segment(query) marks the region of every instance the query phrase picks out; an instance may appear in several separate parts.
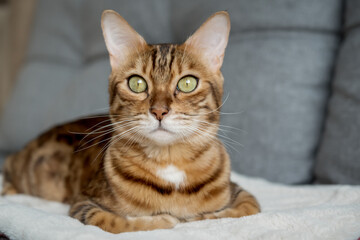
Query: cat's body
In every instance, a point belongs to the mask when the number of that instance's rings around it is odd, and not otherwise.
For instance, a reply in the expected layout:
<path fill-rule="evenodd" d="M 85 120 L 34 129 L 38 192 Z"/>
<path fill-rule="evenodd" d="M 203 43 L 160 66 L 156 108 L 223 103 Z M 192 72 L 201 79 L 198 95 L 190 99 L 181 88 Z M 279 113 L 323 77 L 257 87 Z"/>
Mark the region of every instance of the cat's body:
<path fill-rule="evenodd" d="M 220 69 L 229 29 L 228 15 L 223 12 L 217 13 L 204 24 L 184 45 L 149 45 L 116 13 L 107 10 L 103 16 L 103 28 L 112 67 L 109 86 L 110 100 L 110 116 L 88 118 L 54 128 L 28 144 L 23 150 L 7 159 L 4 170 L 4 193 L 24 193 L 71 204 L 70 215 L 84 223 L 98 226 L 105 230 L 116 233 L 120 232 L 172 227 L 179 221 L 190 221 L 210 218 L 231 217 L 239 217 L 258 213 L 261 209 L 253 196 L 230 181 L 230 162 L 227 152 L 216 136 L 219 120 L 219 109 L 221 105 L 223 79 Z M 207 45 L 203 43 L 203 38 L 213 34 L 211 26 L 219 32 L 214 38 L 212 49 L 205 54 Z"/>
<path fill-rule="evenodd" d="M 156 215 L 162 213 L 168 213 L 179 218 L 184 219 L 202 213 L 217 211 L 227 206 L 230 201 L 232 188 L 229 183 L 229 160 L 225 149 L 219 144 L 209 144 L 202 147 L 188 145 L 172 147 L 166 147 L 157 153 L 147 153 L 143 150 L 145 146 L 130 147 L 124 144 L 127 140 L 120 141 L 115 148 L 113 155 L 105 158 L 99 153 L 108 141 L 109 135 L 93 134 L 83 140 L 84 134 L 74 134 L 74 132 L 84 133 L 92 126 L 102 127 L 106 126 L 106 117 L 100 117 L 81 120 L 59 126 L 45 133 L 33 141 L 22 151 L 10 157 L 6 163 L 4 171 L 6 182 L 11 184 L 17 192 L 29 194 L 52 200 L 64 202 L 72 204 L 77 202 L 80 197 L 91 197 L 93 201 L 117 214 L 129 216 Z M 84 141 L 90 141 L 91 147 L 81 146 Z M 5 186 L 8 192 L 10 186 Z"/>

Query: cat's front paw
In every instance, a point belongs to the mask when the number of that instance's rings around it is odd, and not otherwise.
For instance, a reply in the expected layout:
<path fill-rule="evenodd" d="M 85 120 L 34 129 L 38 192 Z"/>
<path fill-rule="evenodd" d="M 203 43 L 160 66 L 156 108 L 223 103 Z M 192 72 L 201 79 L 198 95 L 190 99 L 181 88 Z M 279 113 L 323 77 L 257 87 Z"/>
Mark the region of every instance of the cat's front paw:
<path fill-rule="evenodd" d="M 174 226 L 180 222 L 179 219 L 176 218 L 168 214 L 163 214 L 159 215 L 153 216 L 154 219 L 153 219 L 157 226 L 158 226 L 157 228 L 165 229 L 169 229 L 174 227 L 176 227 Z"/>
<path fill-rule="evenodd" d="M 188 218 L 184 221 L 188 222 L 197 221 L 209 219 L 216 219 L 220 217 L 215 213 L 207 213 L 205 214 L 204 214 L 196 216 L 189 218 Z"/>
<path fill-rule="evenodd" d="M 0 195 L 4 196 L 7 195 L 11 195 L 18 194 L 18 192 L 12 185 L 8 184 L 5 183 L 2 191 Z"/>

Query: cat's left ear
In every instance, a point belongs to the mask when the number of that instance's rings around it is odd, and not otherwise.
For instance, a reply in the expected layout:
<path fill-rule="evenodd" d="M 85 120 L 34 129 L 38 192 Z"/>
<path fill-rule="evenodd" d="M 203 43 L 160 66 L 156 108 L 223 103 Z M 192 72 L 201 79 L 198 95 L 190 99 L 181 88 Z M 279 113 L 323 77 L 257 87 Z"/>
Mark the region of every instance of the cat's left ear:
<path fill-rule="evenodd" d="M 221 11 L 214 14 L 205 21 L 197 31 L 185 42 L 186 48 L 197 52 L 202 55 L 209 65 L 210 68 L 215 72 L 219 71 L 222 65 L 226 46 L 227 46 L 230 29 L 230 21 L 229 14 L 225 11 Z"/>
<path fill-rule="evenodd" d="M 130 26 L 125 19 L 121 17 L 118 13 L 112 10 L 105 10 L 102 15 L 101 24 L 105 41 L 110 57 L 110 62 L 112 69 L 117 69 L 120 65 L 129 54 L 135 51 L 139 51 L 140 49 L 146 45 L 145 40 Z"/>

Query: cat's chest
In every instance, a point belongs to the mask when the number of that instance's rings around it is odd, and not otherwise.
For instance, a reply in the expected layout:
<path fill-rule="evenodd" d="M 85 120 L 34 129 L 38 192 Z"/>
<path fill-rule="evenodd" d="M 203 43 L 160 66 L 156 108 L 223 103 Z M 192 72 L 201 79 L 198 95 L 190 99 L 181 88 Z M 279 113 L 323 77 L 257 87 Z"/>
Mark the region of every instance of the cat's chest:
<path fill-rule="evenodd" d="M 181 184 L 183 184 L 186 179 L 186 172 L 171 164 L 164 167 L 160 167 L 155 170 L 155 175 L 162 180 L 169 183 L 174 185 L 177 190 Z"/>
<path fill-rule="evenodd" d="M 138 216 L 150 215 L 162 213 L 169 213 L 175 216 L 183 218 L 196 215 L 202 212 L 208 212 L 215 211 L 222 208 L 228 201 L 228 197 L 224 197 L 220 194 L 208 199 L 206 193 L 209 189 L 198 179 L 204 179 L 200 171 L 199 173 L 188 167 L 186 169 L 183 165 L 177 166 L 173 164 L 146 166 L 144 164 L 140 167 L 132 168 L 126 167 L 118 168 L 108 167 L 108 176 L 113 176 L 113 178 L 109 178 L 117 194 L 118 204 L 115 208 L 119 209 L 119 214 Z M 225 189 L 224 194 L 229 195 L 226 187 L 220 187 Z M 195 183 L 194 179 L 198 180 Z"/>

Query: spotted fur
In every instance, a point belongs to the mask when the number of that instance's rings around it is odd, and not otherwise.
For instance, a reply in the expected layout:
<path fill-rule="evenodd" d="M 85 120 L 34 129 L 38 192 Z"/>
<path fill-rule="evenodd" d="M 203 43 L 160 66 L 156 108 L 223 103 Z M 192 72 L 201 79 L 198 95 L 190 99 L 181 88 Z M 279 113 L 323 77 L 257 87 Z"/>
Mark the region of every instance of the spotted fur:
<path fill-rule="evenodd" d="M 240 217 L 258 213 L 260 209 L 258 202 L 250 193 L 230 181 L 230 160 L 225 148 L 216 136 L 218 129 L 223 90 L 223 77 L 220 71 L 223 55 L 213 61 L 215 67 L 211 68 L 200 49 L 193 46 L 195 41 L 186 42 L 181 45 L 167 44 L 147 45 L 139 37 L 139 43 L 123 60 L 116 59 L 114 51 L 107 41 L 111 59 L 112 71 L 109 80 L 110 110 L 108 115 L 82 119 L 53 128 L 29 143 L 24 149 L 8 158 L 5 163 L 3 194 L 25 193 L 51 200 L 69 203 L 71 207 L 69 214 L 83 223 L 94 225 L 113 233 L 164 228 L 171 228 L 180 221 L 189 221 L 228 217 Z M 176 86 L 180 78 L 188 75 L 195 76 L 198 80 L 198 86 L 192 93 L 182 93 Z M 128 78 L 135 74 L 142 77 L 148 84 L 147 91 L 140 93 L 133 93 L 128 86 Z M 150 110 L 155 107 L 167 109 L 166 115 L 160 123 L 152 116 Z M 157 124 L 164 127 L 166 131 L 156 129 L 149 133 L 150 124 Z M 228 18 L 227 13 L 221 11 L 218 15 Z M 120 22 L 120 16 L 114 15 Z"/>

